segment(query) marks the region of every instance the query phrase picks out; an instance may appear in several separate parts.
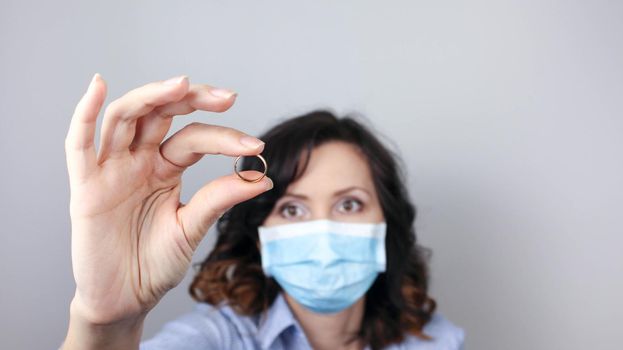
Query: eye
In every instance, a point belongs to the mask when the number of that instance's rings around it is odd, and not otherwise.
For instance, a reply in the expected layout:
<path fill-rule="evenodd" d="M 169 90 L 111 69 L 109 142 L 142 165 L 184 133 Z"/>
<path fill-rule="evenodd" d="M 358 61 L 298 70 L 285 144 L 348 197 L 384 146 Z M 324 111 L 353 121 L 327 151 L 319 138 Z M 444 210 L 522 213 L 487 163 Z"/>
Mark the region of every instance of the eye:
<path fill-rule="evenodd" d="M 361 211 L 363 207 L 363 203 L 359 200 L 354 198 L 347 198 L 338 203 L 338 211 L 344 213 L 348 213 L 359 212 Z"/>
<path fill-rule="evenodd" d="M 288 202 L 279 207 L 279 214 L 283 217 L 287 219 L 299 218 L 305 215 L 305 208 L 301 205 L 297 203 Z"/>

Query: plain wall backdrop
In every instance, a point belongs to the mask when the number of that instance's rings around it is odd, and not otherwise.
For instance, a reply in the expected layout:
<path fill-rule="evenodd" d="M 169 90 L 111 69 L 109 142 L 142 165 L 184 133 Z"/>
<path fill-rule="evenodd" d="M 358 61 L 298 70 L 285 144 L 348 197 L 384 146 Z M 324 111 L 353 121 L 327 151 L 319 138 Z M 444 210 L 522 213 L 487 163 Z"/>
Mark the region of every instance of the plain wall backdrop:
<path fill-rule="evenodd" d="M 69 191 L 63 143 L 74 107 L 96 71 L 109 83 L 108 103 L 136 86 L 186 73 L 189 80 L 237 90 L 237 103 L 225 114 L 197 113 L 176 118 L 170 134 L 193 121 L 226 125 L 257 135 L 281 119 L 317 108 L 330 108 L 340 114 L 359 111 L 401 154 L 408 171 L 409 192 L 418 209 L 416 226 L 421 244 L 432 248 L 432 292 L 443 314 L 466 330 L 468 349 L 620 349 L 623 342 L 623 228 L 623 1 L 500 1 L 104 1 L 0 1 L 0 11 L 0 327 L 1 349 L 52 349 L 58 347 L 66 334 L 69 304 L 74 290 L 70 251 Z M 166 296 L 148 318 L 143 337 L 151 337 L 164 323 L 193 308 L 187 291 L 193 272 L 191 268 L 186 279 Z M 210 179 L 231 172 L 232 158 L 210 155 L 185 173 L 182 202 Z M 208 237 L 193 259 L 200 262 L 210 249 Z"/>

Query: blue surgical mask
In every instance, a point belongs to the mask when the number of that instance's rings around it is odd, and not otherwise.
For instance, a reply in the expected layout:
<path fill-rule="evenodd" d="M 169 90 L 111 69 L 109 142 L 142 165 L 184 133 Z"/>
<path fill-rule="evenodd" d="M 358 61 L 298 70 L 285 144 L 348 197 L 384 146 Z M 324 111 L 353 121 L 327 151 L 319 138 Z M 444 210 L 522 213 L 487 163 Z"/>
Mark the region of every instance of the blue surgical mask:
<path fill-rule="evenodd" d="M 267 227 L 261 226 L 258 229 L 261 246 L 262 267 L 265 274 L 274 278 L 287 293 L 303 306 L 317 313 L 333 313 L 345 309 L 362 297 L 372 284 L 379 273 L 385 271 L 386 265 L 385 239 L 386 231 L 386 223 L 350 223 L 327 220 L 311 221 Z"/>

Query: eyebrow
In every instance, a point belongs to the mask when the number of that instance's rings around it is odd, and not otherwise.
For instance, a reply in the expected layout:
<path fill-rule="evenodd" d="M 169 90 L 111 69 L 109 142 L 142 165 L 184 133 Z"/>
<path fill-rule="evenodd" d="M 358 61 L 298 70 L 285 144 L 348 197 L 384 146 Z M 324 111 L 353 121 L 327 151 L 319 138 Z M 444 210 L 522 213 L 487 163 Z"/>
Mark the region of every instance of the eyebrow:
<path fill-rule="evenodd" d="M 362 187 L 354 186 L 352 186 L 347 188 L 336 191 L 333 195 L 333 197 L 335 197 L 354 190 L 360 190 L 371 196 L 370 192 L 366 189 Z M 300 194 L 288 192 L 284 194 L 284 198 L 286 196 L 293 197 L 305 200 L 309 199 L 307 195 Z"/>

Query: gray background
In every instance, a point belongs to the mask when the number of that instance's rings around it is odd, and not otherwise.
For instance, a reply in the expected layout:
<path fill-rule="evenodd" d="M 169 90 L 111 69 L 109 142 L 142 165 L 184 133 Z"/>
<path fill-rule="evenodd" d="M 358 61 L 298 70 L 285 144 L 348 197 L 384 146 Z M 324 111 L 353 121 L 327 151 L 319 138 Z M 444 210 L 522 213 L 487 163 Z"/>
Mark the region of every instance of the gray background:
<path fill-rule="evenodd" d="M 0 214 L 0 347 L 8 349 L 57 348 L 66 333 L 69 303 L 74 287 L 71 270 L 67 180 L 63 143 L 73 109 L 95 71 L 109 81 L 109 102 L 137 85 L 187 73 L 191 80 L 234 89 L 240 93 L 234 108 L 222 115 L 199 113 L 176 119 L 172 132 L 192 121 L 223 124 L 257 135 L 280 119 L 323 106 L 342 114 L 358 110 L 398 147 L 408 168 L 411 194 L 420 211 L 416 223 L 421 242 L 434 250 L 432 292 L 442 313 L 466 330 L 469 349 L 615 349 L 621 347 L 623 310 L 622 206 L 623 200 L 623 3 L 619 1 L 338 1 L 130 1 L 2 1 L 0 9 L 0 188 L 2 207 Z M 165 322 L 190 309 L 193 303 L 186 291 L 193 272 L 167 296 L 146 320 L 145 337 L 153 335 Z M 183 201 L 211 178 L 230 172 L 231 158 L 207 157 L 185 174 Z M 205 240 L 194 260 L 201 261 L 211 244 Z"/>

